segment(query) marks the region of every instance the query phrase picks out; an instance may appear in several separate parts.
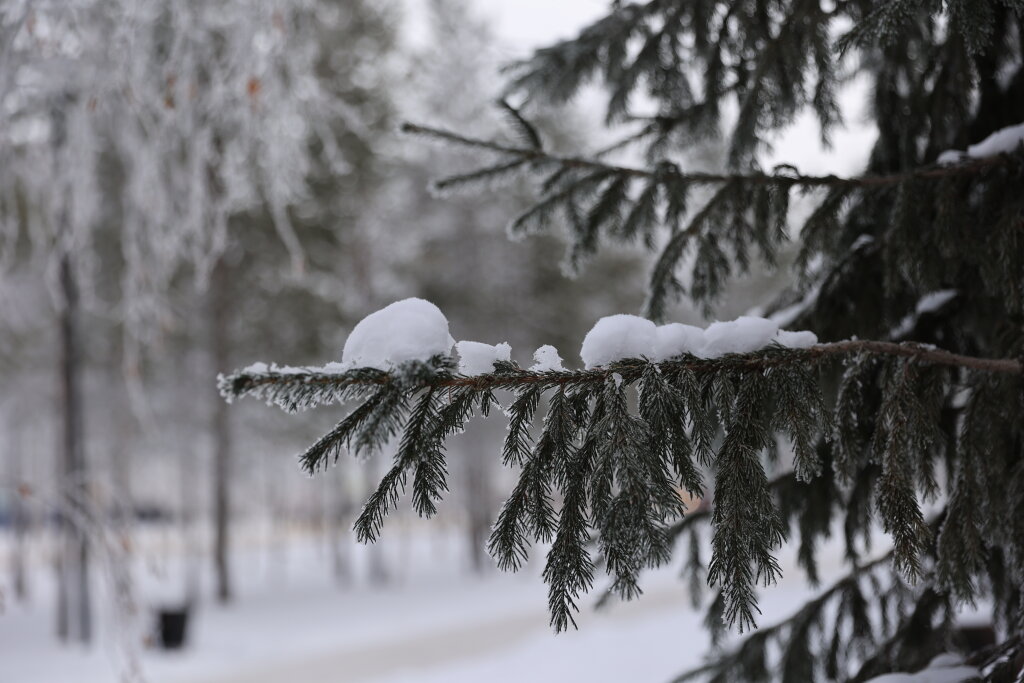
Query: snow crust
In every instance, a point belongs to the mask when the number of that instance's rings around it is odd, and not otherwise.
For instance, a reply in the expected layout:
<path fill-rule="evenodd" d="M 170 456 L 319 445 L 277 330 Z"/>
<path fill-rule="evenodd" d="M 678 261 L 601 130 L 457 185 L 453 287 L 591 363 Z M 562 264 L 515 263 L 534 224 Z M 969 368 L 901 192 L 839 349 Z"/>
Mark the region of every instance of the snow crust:
<path fill-rule="evenodd" d="M 425 361 L 436 355 L 448 355 L 455 341 L 449 333 L 448 321 L 438 307 L 428 301 L 418 298 L 408 298 L 391 304 L 367 316 L 357 324 L 345 343 L 341 362 L 348 368 L 366 367 L 386 370 L 407 361 Z"/>
<path fill-rule="evenodd" d="M 748 353 L 764 347 L 774 339 L 779 331 L 778 324 L 768 319 L 751 316 L 742 316 L 733 321 L 712 323 L 704 332 L 705 343 L 698 355 L 704 358 L 715 358 L 732 353 Z"/>
<path fill-rule="evenodd" d="M 969 146 L 966 152 L 959 150 L 948 150 L 941 153 L 937 160 L 939 164 L 946 165 L 956 164 L 966 159 L 977 159 L 995 156 L 1002 153 L 1013 152 L 1024 142 L 1024 122 L 998 130 L 977 144 Z"/>
<path fill-rule="evenodd" d="M 669 323 L 658 327 L 656 331 L 655 350 L 653 360 L 662 361 L 685 354 L 691 354 L 696 355 L 700 353 L 705 343 L 705 330 L 699 327 L 678 323 Z"/>
<path fill-rule="evenodd" d="M 530 367 L 531 371 L 536 372 L 559 371 L 564 371 L 563 361 L 555 347 L 550 345 L 544 345 L 535 350 L 533 355 L 534 365 Z"/>
<path fill-rule="evenodd" d="M 511 347 L 506 341 L 495 345 L 471 341 L 460 341 L 455 344 L 459 357 L 458 373 L 469 376 L 484 374 L 493 372 L 495 362 L 500 361 L 510 362 L 511 358 Z"/>
<path fill-rule="evenodd" d="M 600 318 L 584 339 L 580 355 L 587 369 L 605 365 L 621 359 L 643 357 L 653 358 L 655 354 L 657 327 L 653 322 L 638 316 L 622 314 Z"/>
<path fill-rule="evenodd" d="M 937 656 L 922 670 L 916 673 L 889 673 L 871 679 L 865 683 L 959 683 L 976 678 L 980 675 L 979 670 L 974 667 L 963 665 L 963 658 L 958 655 L 950 653 L 945 653 Z"/>

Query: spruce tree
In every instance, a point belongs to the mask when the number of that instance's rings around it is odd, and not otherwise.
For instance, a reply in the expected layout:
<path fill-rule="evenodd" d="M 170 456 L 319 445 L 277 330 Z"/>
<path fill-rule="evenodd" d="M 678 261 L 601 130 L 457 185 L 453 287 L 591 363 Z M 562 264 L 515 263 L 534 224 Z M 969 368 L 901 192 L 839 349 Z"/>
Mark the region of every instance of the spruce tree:
<path fill-rule="evenodd" d="M 758 263 L 791 270 L 793 288 L 765 309 L 786 326 L 813 330 L 823 342 L 796 349 L 776 343 L 742 353 L 623 358 L 582 370 L 528 369 L 497 360 L 491 373 L 462 375 L 446 353 L 389 367 L 252 368 L 219 379 L 225 397 L 256 396 L 292 412 L 327 403 L 352 403 L 354 409 L 300 457 L 303 468 L 316 473 L 346 452 L 367 454 L 396 439 L 395 461 L 355 523 L 358 538 L 371 542 L 407 487 L 417 513 L 432 516 L 446 488 L 445 440 L 473 417 L 503 407 L 510 425 L 501 460 L 521 473 L 493 527 L 489 549 L 502 569 L 521 568 L 532 542 L 546 544 L 551 623 L 557 631 L 573 625 L 578 603 L 604 569 L 619 597 L 637 597 L 643 569 L 681 559 L 695 585 L 708 584 L 707 623 L 719 645 L 700 669 L 682 673 L 678 680 L 866 680 L 888 671 L 920 671 L 939 653 L 959 650 L 986 681 L 1019 681 L 1024 663 L 1024 172 L 1020 124 L 1024 117 L 1024 3 L 1019 0 L 655 0 L 618 3 L 574 38 L 543 49 L 508 69 L 509 140 L 476 139 L 441 127 L 407 123 L 405 131 L 487 157 L 464 173 L 436 181 L 436 190 L 478 192 L 524 176 L 537 181 L 538 201 L 509 225 L 512 235 L 560 229 L 568 236 L 568 268 L 580 268 L 602 245 L 640 241 L 654 252 L 645 314 L 661 322 L 675 299 L 685 296 L 711 312 L 725 285 Z M 855 75 L 871 81 L 869 112 L 880 131 L 863 174 L 849 177 L 805 175 L 792 166 L 761 168 L 766 143 L 808 109 L 816 114 L 824 141 L 842 121 L 836 93 Z M 569 101 L 589 82 L 608 90 L 606 123 L 625 130 L 621 143 L 591 153 L 555 154 L 529 112 Z M 779 578 L 778 550 L 793 543 L 808 581 L 817 585 L 819 545 L 837 529 L 845 541 L 846 574 L 781 622 L 758 624 L 757 590 Z M 727 169 L 689 169 L 684 162 L 688 146 L 716 136 L 729 148 Z M 994 637 L 980 644 L 956 625 L 964 605 L 980 605 L 991 617 Z M 815 204 L 807 219 L 796 223 L 788 207 L 798 197 Z M 687 511 L 679 491 L 705 497 L 707 503 Z M 886 532 L 890 550 L 870 544 L 875 526 Z M 710 534 L 711 556 L 700 556 L 703 534 Z M 640 97 L 653 112 L 641 115 L 632 103 Z M 721 646 L 727 628 L 744 635 Z"/>

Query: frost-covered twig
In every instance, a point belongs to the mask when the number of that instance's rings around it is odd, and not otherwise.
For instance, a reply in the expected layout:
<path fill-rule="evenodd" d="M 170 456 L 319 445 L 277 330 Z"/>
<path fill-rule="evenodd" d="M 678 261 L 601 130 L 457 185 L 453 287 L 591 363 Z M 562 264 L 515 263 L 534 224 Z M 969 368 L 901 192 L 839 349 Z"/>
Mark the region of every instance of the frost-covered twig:
<path fill-rule="evenodd" d="M 1014 359 L 991 359 L 957 354 L 928 345 L 866 340 L 850 340 L 812 346 L 807 349 L 785 349 L 780 347 L 744 354 L 734 354 L 716 359 L 703 359 L 693 356 L 664 361 L 658 365 L 665 370 L 712 374 L 732 369 L 763 369 L 805 363 L 819 363 L 839 357 L 863 354 L 910 358 L 926 364 L 959 367 L 986 372 L 1013 374 L 1024 372 L 1021 362 Z M 381 385 L 391 382 L 391 376 L 387 372 L 362 370 L 326 371 L 316 368 L 294 368 L 283 370 L 271 366 L 266 371 L 258 372 L 244 370 L 222 376 L 217 380 L 221 393 L 227 399 L 256 395 L 264 396 L 270 386 L 286 391 L 317 387 L 324 390 L 345 391 L 356 385 Z M 477 389 L 511 389 L 540 384 L 546 387 L 579 383 L 600 383 L 616 373 L 629 380 L 638 377 L 650 363 L 640 359 L 617 361 L 606 368 L 538 372 L 510 366 L 500 371 L 467 377 L 449 374 L 438 374 L 425 379 L 424 386 L 449 388 L 470 387 Z"/>

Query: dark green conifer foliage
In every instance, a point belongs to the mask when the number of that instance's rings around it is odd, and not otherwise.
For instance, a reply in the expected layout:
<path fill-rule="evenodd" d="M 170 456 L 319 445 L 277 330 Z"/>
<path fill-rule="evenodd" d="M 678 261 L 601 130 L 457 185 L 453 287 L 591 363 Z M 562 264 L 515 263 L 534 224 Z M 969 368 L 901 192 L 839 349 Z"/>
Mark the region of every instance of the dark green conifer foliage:
<path fill-rule="evenodd" d="M 559 631 L 574 623 L 579 601 L 603 569 L 611 579 L 605 596 L 639 596 L 643 570 L 680 556 L 695 599 L 704 602 L 717 649 L 703 666 L 677 680 L 864 680 L 886 671 L 920 669 L 938 652 L 960 648 L 990 681 L 1018 680 L 1024 661 L 1024 165 L 1024 149 L 939 166 L 939 153 L 978 142 L 1000 128 L 1024 122 L 1024 2 L 1017 0 L 655 0 L 613 3 L 607 17 L 509 69 L 507 114 L 513 142 L 474 139 L 436 127 L 407 123 L 405 131 L 482 155 L 484 165 L 436 183 L 438 191 L 476 191 L 522 175 L 537 179 L 538 202 L 511 223 L 510 234 L 564 230 L 569 269 L 579 269 L 604 243 L 637 241 L 655 251 L 646 313 L 658 320 L 679 295 L 711 308 L 729 280 L 758 260 L 773 268 L 783 251 L 796 254 L 793 289 L 773 305 L 792 311 L 790 327 L 814 329 L 824 342 L 805 351 L 773 347 L 719 358 L 627 359 L 593 370 L 534 372 L 501 362 L 490 375 L 460 377 L 447 357 L 384 371 L 240 373 L 220 380 L 226 397 L 252 395 L 292 411 L 329 403 L 354 402 L 355 409 L 301 457 L 312 473 L 347 451 L 368 452 L 397 436 L 396 460 L 356 524 L 359 537 L 371 541 L 407 486 L 417 512 L 432 515 L 445 489 L 444 439 L 501 400 L 510 422 L 502 460 L 521 473 L 493 528 L 489 549 L 503 570 L 520 568 L 532 542 L 550 544 L 545 571 L 552 625 Z M 880 132 L 863 176 L 809 176 L 790 166 L 762 169 L 757 160 L 768 138 L 806 109 L 815 111 L 824 139 L 841 118 L 836 98 L 844 78 L 857 73 L 871 81 L 870 112 Z M 583 84 L 596 82 L 608 89 L 607 123 L 628 128 L 621 143 L 593 154 L 554 154 L 528 119 L 531 106 L 569 101 Z M 777 549 L 791 542 L 811 584 L 818 586 L 817 546 L 841 528 L 848 573 L 778 624 L 757 624 L 757 590 L 778 578 Z M 954 616 L 964 602 L 990 606 L 997 643 L 973 647 L 959 637 Z M 729 152 L 727 169 L 690 170 L 682 164 L 687 147 L 707 136 L 723 138 Z M 801 195 L 817 203 L 802 225 L 791 226 L 790 202 Z M 883 527 L 892 549 L 872 550 L 872 524 Z M 644 163 L 619 163 L 614 154 L 639 146 Z M 708 498 L 695 509 L 685 510 L 679 490 Z M 634 113 L 632 97 L 642 91 L 654 113 Z M 721 638 L 730 626 L 747 634 L 728 646 Z M 700 556 L 703 536 L 710 537 L 711 557 Z"/>

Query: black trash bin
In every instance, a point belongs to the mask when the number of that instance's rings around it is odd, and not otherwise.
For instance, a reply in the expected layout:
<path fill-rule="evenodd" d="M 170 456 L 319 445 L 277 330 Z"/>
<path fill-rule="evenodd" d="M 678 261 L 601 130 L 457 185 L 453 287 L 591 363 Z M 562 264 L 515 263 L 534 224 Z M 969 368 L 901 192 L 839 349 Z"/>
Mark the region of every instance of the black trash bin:
<path fill-rule="evenodd" d="M 190 611 L 188 605 L 177 607 L 165 607 L 157 610 L 157 634 L 160 647 L 170 650 L 179 649 L 184 645 L 187 634 L 188 619 Z"/>

